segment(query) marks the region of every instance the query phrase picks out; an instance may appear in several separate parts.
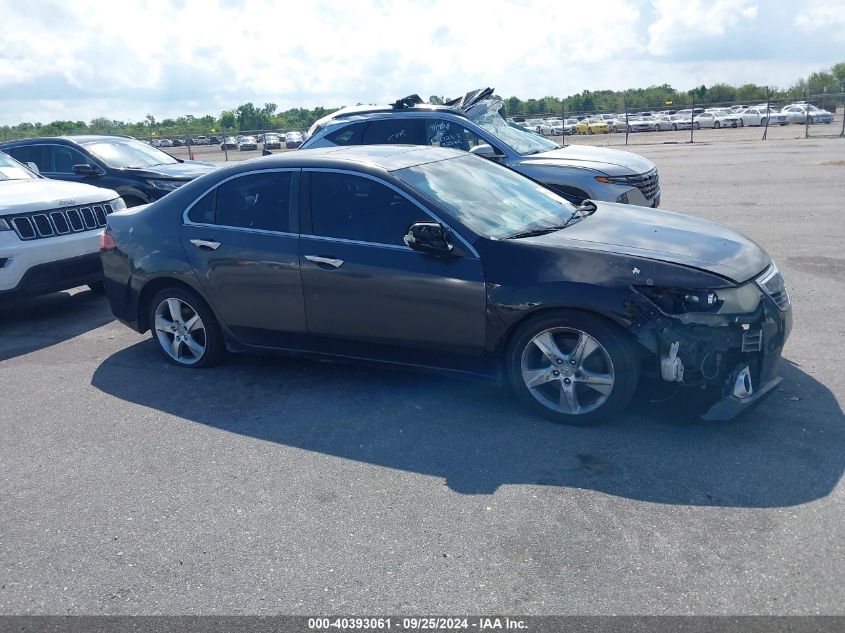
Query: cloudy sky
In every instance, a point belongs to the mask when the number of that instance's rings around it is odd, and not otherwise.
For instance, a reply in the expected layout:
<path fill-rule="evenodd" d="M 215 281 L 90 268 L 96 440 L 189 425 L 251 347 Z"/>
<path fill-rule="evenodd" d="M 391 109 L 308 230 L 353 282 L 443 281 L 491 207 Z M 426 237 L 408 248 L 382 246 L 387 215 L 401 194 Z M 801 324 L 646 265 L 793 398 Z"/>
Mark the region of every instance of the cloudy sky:
<path fill-rule="evenodd" d="M 585 1 L 477 0 L 309 0 L 304 2 L 271 0 L 32 0 L 0 0 L 4 39 L 0 45 L 0 124 L 61 119 L 89 120 L 97 116 L 138 121 L 148 113 L 160 118 L 183 114 L 216 114 L 246 101 L 277 103 L 280 108 L 346 105 L 361 102 L 382 102 L 412 93 L 456 96 L 473 88 L 491 85 L 503 96 L 536 97 L 571 94 L 586 89 L 620 89 L 667 83 L 681 89 L 721 81 L 785 86 L 800 77 L 845 59 L 845 0 L 593 0 Z"/>

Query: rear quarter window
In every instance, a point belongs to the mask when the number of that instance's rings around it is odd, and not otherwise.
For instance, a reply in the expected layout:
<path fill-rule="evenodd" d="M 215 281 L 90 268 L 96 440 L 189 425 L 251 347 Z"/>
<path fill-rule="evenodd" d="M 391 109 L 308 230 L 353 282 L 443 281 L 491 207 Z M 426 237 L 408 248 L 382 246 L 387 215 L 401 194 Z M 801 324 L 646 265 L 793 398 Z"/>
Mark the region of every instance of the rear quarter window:
<path fill-rule="evenodd" d="M 361 145 L 363 134 L 366 124 L 364 123 L 354 123 L 340 128 L 326 135 L 326 139 L 337 145 L 343 146 L 352 145 Z"/>

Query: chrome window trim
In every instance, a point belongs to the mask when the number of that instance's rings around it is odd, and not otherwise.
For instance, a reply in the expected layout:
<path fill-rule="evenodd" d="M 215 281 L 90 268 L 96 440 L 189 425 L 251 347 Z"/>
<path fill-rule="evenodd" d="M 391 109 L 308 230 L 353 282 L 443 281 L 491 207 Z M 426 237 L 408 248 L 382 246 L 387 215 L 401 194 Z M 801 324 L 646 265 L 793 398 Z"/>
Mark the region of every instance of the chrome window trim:
<path fill-rule="evenodd" d="M 185 225 L 196 227 L 239 232 L 260 234 L 285 237 L 299 237 L 298 233 L 275 231 L 245 227 L 238 227 L 226 225 L 222 225 L 202 223 L 196 223 L 190 222 Z"/>
<path fill-rule="evenodd" d="M 378 177 L 363 172 L 334 168 L 318 168 L 302 168 L 304 173 L 320 172 L 325 173 L 338 173 L 365 178 L 381 184 L 391 189 L 406 199 L 435 221 L 448 228 L 451 232 L 469 251 L 475 259 L 480 259 L 478 252 L 467 240 L 448 223 L 398 187 Z M 301 234 L 304 236 L 330 239 L 343 242 L 365 245 L 390 246 L 404 250 L 414 250 L 407 246 L 361 241 L 310 234 Z"/>
<path fill-rule="evenodd" d="M 314 235 L 310 234 L 302 234 L 299 236 L 303 239 L 309 239 L 330 242 L 335 242 L 345 244 L 376 247 L 402 251 L 415 252 L 411 248 L 406 245 L 389 244 L 374 242 L 370 242 L 325 236 Z"/>
<path fill-rule="evenodd" d="M 211 186 L 193 200 L 183 213 L 182 217 L 183 225 L 252 232 L 273 235 L 281 235 L 285 236 L 298 235 L 298 233 L 249 228 L 251 227 L 239 227 L 221 224 L 198 223 L 194 222 L 189 219 L 189 213 L 196 204 L 212 191 L 232 180 L 242 177 L 259 174 L 268 173 L 290 172 L 294 174 L 302 171 L 301 168 L 273 168 L 257 169 L 238 173 L 228 177 L 218 182 Z M 296 183 L 292 181 L 291 202 L 298 199 L 293 190 Z M 290 215 L 291 210 L 290 206 L 288 210 Z"/>

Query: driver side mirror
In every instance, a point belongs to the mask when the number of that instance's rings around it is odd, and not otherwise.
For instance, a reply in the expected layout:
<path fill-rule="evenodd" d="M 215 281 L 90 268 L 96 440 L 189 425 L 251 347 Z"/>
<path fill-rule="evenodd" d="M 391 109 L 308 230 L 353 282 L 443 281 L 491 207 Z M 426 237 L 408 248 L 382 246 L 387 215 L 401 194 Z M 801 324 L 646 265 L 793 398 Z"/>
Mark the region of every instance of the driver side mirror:
<path fill-rule="evenodd" d="M 448 254 L 453 250 L 453 246 L 448 240 L 447 232 L 441 224 L 434 222 L 417 222 L 410 226 L 407 233 L 404 237 L 405 243 L 411 248 L 418 251 L 435 254 Z"/>
<path fill-rule="evenodd" d="M 502 157 L 491 145 L 484 143 L 486 144 L 480 144 L 474 147 L 470 151 L 470 153 L 486 158 L 491 159 L 497 159 Z"/>
<path fill-rule="evenodd" d="M 89 164 L 78 164 L 73 166 L 73 172 L 78 175 L 83 176 L 95 176 L 100 175 L 100 171 L 93 166 Z"/>

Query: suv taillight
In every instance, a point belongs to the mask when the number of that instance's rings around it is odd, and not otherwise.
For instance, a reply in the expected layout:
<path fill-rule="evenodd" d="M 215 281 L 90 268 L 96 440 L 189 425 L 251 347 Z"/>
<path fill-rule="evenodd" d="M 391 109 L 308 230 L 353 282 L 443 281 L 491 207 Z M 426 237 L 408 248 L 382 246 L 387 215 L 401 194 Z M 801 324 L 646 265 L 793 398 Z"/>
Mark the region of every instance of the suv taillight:
<path fill-rule="evenodd" d="M 104 232 L 100 235 L 100 252 L 110 250 L 116 248 L 116 244 L 113 238 L 110 233 Z"/>

